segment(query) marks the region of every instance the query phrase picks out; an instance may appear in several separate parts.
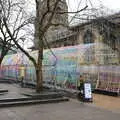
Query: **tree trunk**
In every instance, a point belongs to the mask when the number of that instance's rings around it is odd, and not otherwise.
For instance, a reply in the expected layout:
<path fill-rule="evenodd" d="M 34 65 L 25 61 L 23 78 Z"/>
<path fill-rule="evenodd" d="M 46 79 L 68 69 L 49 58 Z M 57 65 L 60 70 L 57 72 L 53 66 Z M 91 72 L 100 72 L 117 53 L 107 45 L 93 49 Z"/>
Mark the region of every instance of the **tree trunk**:
<path fill-rule="evenodd" d="M 1 74 L 2 68 L 2 64 L 1 66 L 4 56 L 3 57 L 1 53 L 0 62 L 0 77 L 2 77 L 2 72 Z"/>
<path fill-rule="evenodd" d="M 3 49 L 2 48 L 0 59 L 0 67 L 4 58 L 7 54 L 8 51 L 6 51 Z"/>
<path fill-rule="evenodd" d="M 36 92 L 41 92 L 43 90 L 43 86 L 42 82 L 43 84 L 42 75 L 42 66 L 41 68 L 40 66 L 36 68 L 36 81 L 37 85 L 36 86 Z"/>
<path fill-rule="evenodd" d="M 120 51 L 118 51 L 118 55 L 119 65 L 120 63 Z"/>
<path fill-rule="evenodd" d="M 3 61 L 3 57 L 0 57 L 0 67 L 2 62 Z"/>
<path fill-rule="evenodd" d="M 43 52 L 43 45 L 40 49 L 39 47 L 38 55 L 38 59 L 36 69 L 36 78 L 37 82 L 36 80 L 37 83 L 36 88 L 36 92 L 39 92 L 43 90 L 43 79 L 42 70 L 42 66 Z M 42 44 L 42 43 L 41 42 L 41 44 Z"/>
<path fill-rule="evenodd" d="M 8 51 L 6 48 L 7 47 L 3 45 L 1 48 L 2 50 L 1 49 L 0 61 L 0 67 L 1 65 L 1 64 L 3 60 L 3 58 L 7 55 Z"/>

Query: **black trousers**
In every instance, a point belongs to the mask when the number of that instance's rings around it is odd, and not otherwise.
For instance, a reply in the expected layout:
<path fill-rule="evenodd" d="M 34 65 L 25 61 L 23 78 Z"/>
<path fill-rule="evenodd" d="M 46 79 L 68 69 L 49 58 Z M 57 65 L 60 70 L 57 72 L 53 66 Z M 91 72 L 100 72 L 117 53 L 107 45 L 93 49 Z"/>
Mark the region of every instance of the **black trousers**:
<path fill-rule="evenodd" d="M 80 90 L 84 90 L 84 83 L 81 83 L 80 86 L 76 87 L 78 88 L 78 90 L 82 91 Z"/>
<path fill-rule="evenodd" d="M 23 83 L 24 78 L 22 76 L 21 79 L 21 87 L 24 87 L 24 81 Z"/>

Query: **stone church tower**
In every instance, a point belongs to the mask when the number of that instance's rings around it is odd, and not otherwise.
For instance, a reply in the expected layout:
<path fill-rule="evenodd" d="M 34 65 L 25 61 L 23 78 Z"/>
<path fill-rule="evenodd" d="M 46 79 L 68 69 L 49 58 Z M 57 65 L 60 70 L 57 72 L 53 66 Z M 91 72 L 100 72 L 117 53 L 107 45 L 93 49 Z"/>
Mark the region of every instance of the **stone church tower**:
<path fill-rule="evenodd" d="M 68 26 L 68 12 L 67 14 L 68 10 L 68 7 L 66 1 L 67 0 L 61 0 L 57 6 L 56 12 L 57 12 L 54 16 L 52 20 L 52 23 L 55 24 L 62 24 L 62 25 L 52 26 L 49 28 L 45 34 L 46 37 L 48 42 L 50 43 L 50 42 L 54 41 L 54 36 L 56 36 L 59 31 L 62 31 L 67 28 L 63 27 L 65 26 L 61 26 L 63 25 Z M 41 16 L 45 11 L 46 8 L 47 10 L 47 0 L 37 0 L 41 2 L 40 3 L 39 8 Z M 38 40 L 38 32 L 39 34 L 38 29 L 38 23 L 36 20 L 35 25 L 35 36 L 34 43 L 34 47 L 37 48 L 38 42 L 39 38 Z M 53 8 L 55 2 L 57 1 L 55 0 L 50 0 L 50 9 L 52 9 L 52 6 Z M 64 14 L 56 14 L 59 12 L 64 12 Z M 47 19 L 45 19 L 44 21 L 45 25 L 47 23 Z M 49 18 L 49 15 L 48 16 Z"/>

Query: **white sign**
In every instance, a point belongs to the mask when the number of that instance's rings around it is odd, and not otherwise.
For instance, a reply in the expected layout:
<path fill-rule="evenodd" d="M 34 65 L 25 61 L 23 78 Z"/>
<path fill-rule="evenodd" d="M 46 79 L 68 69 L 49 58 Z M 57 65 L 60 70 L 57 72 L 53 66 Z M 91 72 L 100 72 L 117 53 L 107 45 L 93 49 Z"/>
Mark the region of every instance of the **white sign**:
<path fill-rule="evenodd" d="M 85 98 L 88 99 L 92 98 L 91 85 L 90 83 L 86 83 L 85 82 L 84 87 Z"/>

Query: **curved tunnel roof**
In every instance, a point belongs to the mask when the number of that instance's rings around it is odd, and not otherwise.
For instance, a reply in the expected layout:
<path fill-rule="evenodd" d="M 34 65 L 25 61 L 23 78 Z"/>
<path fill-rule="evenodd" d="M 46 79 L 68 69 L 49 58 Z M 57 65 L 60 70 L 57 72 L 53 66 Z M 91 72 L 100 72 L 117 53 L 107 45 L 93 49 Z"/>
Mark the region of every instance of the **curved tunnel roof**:
<path fill-rule="evenodd" d="M 95 43 L 91 44 L 82 44 L 74 46 L 70 46 L 57 48 L 52 48 L 52 50 L 55 55 L 55 56 L 54 57 L 50 50 L 46 49 L 48 50 L 44 50 L 44 55 L 43 64 L 53 64 L 51 63 L 55 62 L 55 57 L 56 55 L 57 60 L 61 60 L 61 58 L 68 56 L 77 56 L 82 57 L 86 55 L 90 55 L 90 54 L 92 55 L 94 50 L 94 48 L 95 50 L 97 46 L 97 49 L 102 49 L 102 47 L 104 47 L 105 49 L 109 49 L 109 47 L 108 46 L 101 43 L 97 44 L 99 43 Z M 5 56 L 4 61 L 3 59 L 2 65 L 19 65 L 23 64 L 28 65 L 33 65 L 31 61 L 23 54 L 21 53 L 16 53 L 18 54 L 9 55 Z M 30 54 L 36 59 L 37 59 L 37 55 L 38 51 L 32 51 Z M 99 46 L 103 46 L 101 47 Z"/>

